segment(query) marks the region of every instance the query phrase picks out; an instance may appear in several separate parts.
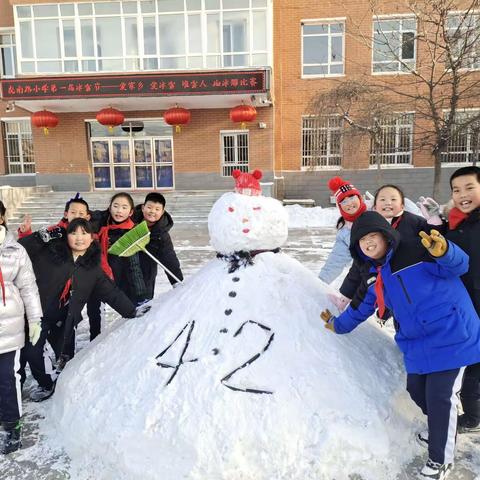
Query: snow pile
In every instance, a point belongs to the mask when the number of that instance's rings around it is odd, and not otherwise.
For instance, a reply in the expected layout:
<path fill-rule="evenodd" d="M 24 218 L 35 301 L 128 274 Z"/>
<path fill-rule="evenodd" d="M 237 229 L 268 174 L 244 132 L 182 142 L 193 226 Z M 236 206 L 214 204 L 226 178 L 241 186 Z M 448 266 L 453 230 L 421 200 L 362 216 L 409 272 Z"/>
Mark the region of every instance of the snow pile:
<path fill-rule="evenodd" d="M 340 215 L 338 208 L 334 207 L 327 208 L 317 207 L 306 208 L 299 205 L 291 205 L 284 207 L 288 213 L 288 224 L 289 228 L 328 227 L 335 226 Z"/>
<path fill-rule="evenodd" d="M 125 322 L 79 353 L 67 366 L 59 379 L 48 417 L 55 422 L 57 436 L 71 458 L 75 478 L 134 480 L 253 480 L 340 480 L 356 474 L 365 480 L 394 479 L 415 452 L 413 407 L 405 392 L 402 359 L 391 338 L 375 325 L 366 323 L 350 336 L 338 336 L 326 330 L 318 315 L 326 307 L 335 311 L 327 296 L 332 291 L 302 265 L 284 253 L 265 251 L 249 257 L 215 258 L 182 285 L 156 299 L 149 315 Z M 284 243 L 286 224 L 280 212 L 278 231 L 272 235 L 279 204 L 228 193 L 213 207 L 209 222 L 212 244 L 224 253 L 257 248 L 272 249 Z M 267 244 L 257 243 L 263 230 Z M 263 217 L 262 223 L 255 220 L 257 214 Z"/>

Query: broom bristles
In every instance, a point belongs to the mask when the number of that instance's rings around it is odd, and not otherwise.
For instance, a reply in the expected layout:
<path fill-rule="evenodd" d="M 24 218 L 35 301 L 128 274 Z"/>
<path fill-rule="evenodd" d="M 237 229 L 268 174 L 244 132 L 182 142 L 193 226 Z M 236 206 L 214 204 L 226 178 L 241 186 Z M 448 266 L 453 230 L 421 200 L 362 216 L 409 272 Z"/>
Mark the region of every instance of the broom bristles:
<path fill-rule="evenodd" d="M 122 257 L 129 257 L 140 251 L 144 251 L 150 240 L 150 231 L 145 220 L 139 224 L 127 232 L 121 237 L 109 248 L 108 253 Z"/>

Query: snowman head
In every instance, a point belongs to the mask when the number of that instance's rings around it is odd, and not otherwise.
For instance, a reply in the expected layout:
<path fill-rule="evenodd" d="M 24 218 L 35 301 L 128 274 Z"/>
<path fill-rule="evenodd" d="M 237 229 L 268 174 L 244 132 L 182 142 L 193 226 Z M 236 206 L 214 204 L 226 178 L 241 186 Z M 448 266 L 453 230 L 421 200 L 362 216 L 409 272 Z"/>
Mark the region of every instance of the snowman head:
<path fill-rule="evenodd" d="M 245 173 L 235 170 L 232 175 L 236 181 L 235 192 L 229 192 L 221 196 L 213 206 L 208 218 L 208 226 L 212 246 L 218 252 L 227 255 L 237 251 L 270 250 L 280 247 L 285 243 L 288 235 L 288 220 L 287 211 L 277 199 L 261 196 L 261 188 L 258 181 L 263 174 L 256 169 L 252 174 Z"/>

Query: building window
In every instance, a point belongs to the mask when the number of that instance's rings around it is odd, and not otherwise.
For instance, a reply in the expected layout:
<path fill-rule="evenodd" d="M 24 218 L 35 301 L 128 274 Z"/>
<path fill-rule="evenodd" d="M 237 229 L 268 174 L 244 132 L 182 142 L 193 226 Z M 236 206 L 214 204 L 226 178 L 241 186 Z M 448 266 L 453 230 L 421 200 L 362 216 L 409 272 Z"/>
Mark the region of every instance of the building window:
<path fill-rule="evenodd" d="M 222 132 L 221 135 L 222 163 L 222 176 L 229 177 L 232 175 L 233 170 L 237 169 L 243 172 L 248 172 L 249 166 L 249 145 L 248 132 L 243 131 L 241 132 Z"/>
<path fill-rule="evenodd" d="M 343 123 L 340 117 L 332 115 L 333 116 L 313 116 L 303 117 L 302 122 L 302 167 L 341 167 L 342 155 Z"/>
<path fill-rule="evenodd" d="M 479 53 L 480 45 L 480 39 L 478 35 L 480 24 L 480 17 L 478 13 L 474 14 L 469 12 L 450 14 L 447 21 L 447 35 L 452 51 L 452 56 L 454 61 L 460 58 L 462 68 L 473 69 L 480 69 L 480 57 Z"/>
<path fill-rule="evenodd" d="M 16 66 L 15 68 L 16 61 L 15 38 L 13 33 L 4 33 L 0 32 L 0 78 L 11 78 L 15 77 L 16 71 Z"/>
<path fill-rule="evenodd" d="M 320 23 L 315 23 L 303 22 L 302 27 L 302 76 L 316 76 L 339 75 L 344 73 L 344 22 Z"/>
<path fill-rule="evenodd" d="M 449 164 L 456 163 L 466 163 L 478 161 L 480 152 L 480 110 L 473 110 L 466 112 L 457 112 L 455 124 L 452 129 L 452 133 L 450 137 L 446 152 L 442 153 L 442 162 Z"/>
<path fill-rule="evenodd" d="M 415 68 L 416 48 L 416 19 L 407 17 L 398 19 L 388 18 L 375 20 L 373 26 L 373 72 L 378 73 L 386 73 L 409 72 Z"/>
<path fill-rule="evenodd" d="M 16 119 L 2 122 L 2 128 L 3 132 L 5 157 L 7 164 L 7 173 L 12 174 L 35 173 L 35 165 L 33 149 L 33 143 L 31 127 L 31 123 L 29 119 Z"/>
<path fill-rule="evenodd" d="M 19 5 L 15 7 L 19 38 L 20 65 L 19 69 L 22 74 L 167 70 L 268 66 L 270 57 L 268 42 L 270 32 L 268 0 L 153 0 L 125 0 L 104 2 L 59 4 Z"/>
<path fill-rule="evenodd" d="M 381 132 L 376 142 L 371 139 L 370 152 L 370 165 L 373 166 L 377 165 L 377 161 L 382 165 L 408 165 L 412 163 L 413 127 L 414 113 L 405 113 L 403 114 L 398 114 L 385 117 L 381 120 Z"/>

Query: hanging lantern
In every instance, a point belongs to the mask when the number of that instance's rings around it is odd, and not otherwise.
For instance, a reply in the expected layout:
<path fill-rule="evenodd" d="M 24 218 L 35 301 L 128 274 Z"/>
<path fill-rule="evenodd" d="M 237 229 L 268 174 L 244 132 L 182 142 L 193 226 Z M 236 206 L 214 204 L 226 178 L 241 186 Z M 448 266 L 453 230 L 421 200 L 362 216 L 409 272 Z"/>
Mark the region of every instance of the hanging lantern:
<path fill-rule="evenodd" d="M 49 131 L 48 129 L 56 127 L 58 125 L 59 119 L 54 113 L 44 109 L 44 110 L 36 112 L 31 116 L 31 121 L 34 126 L 38 128 L 43 128 L 44 135 L 48 135 Z"/>
<path fill-rule="evenodd" d="M 100 110 L 96 116 L 96 120 L 101 124 L 108 127 L 109 131 L 112 132 L 113 128 L 120 125 L 124 122 L 124 114 L 118 110 L 110 107 Z"/>
<path fill-rule="evenodd" d="M 254 106 L 246 105 L 242 104 L 235 107 L 230 110 L 230 118 L 232 121 L 237 123 L 240 122 L 242 130 L 246 128 L 246 123 L 254 121 L 257 115 L 257 112 Z"/>
<path fill-rule="evenodd" d="M 176 134 L 181 132 L 181 126 L 188 124 L 191 118 L 191 112 L 187 109 L 176 106 L 171 108 L 164 112 L 163 117 L 166 123 L 175 127 Z"/>

